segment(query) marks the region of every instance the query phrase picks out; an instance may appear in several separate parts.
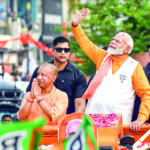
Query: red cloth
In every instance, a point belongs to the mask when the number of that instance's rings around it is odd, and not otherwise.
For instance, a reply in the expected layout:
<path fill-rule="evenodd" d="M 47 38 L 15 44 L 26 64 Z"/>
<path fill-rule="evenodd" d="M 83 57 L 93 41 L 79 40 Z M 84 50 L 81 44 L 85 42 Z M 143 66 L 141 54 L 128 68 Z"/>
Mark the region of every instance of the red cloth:
<path fill-rule="evenodd" d="M 105 76 L 106 76 L 109 69 L 112 63 L 112 58 L 110 54 L 109 56 L 105 56 L 107 57 L 104 61 L 102 65 L 100 67 L 96 74 L 92 80 L 89 86 L 85 92 L 82 98 L 84 99 L 88 99 L 91 98 L 94 93 L 99 85 L 100 85 L 104 77 Z"/>

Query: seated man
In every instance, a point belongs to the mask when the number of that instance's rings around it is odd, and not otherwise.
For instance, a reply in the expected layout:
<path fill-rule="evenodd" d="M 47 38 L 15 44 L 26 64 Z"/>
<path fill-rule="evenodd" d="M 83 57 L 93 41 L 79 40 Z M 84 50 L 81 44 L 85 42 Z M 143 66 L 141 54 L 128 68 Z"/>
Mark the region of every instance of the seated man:
<path fill-rule="evenodd" d="M 68 105 L 68 98 L 66 93 L 61 91 L 56 88 L 53 84 L 56 79 L 58 75 L 58 71 L 56 67 L 52 64 L 47 63 L 43 64 L 39 67 L 37 78 L 35 78 L 32 84 L 31 91 L 26 93 L 22 101 L 20 109 L 18 113 L 17 114 L 18 120 L 32 120 L 40 117 L 44 117 L 46 120 L 46 124 L 59 124 L 59 123 L 64 116 L 65 116 Z"/>

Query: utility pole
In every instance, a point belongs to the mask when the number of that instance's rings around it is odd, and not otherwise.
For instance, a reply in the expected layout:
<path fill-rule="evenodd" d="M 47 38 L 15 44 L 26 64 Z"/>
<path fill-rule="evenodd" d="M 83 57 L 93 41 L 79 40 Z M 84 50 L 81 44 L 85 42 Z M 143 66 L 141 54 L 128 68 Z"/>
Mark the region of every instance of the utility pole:
<path fill-rule="evenodd" d="M 31 5 L 30 0 L 27 0 L 27 7 L 26 5 L 27 9 L 27 23 L 26 21 L 27 25 L 27 32 L 29 35 L 29 23 L 30 17 Z M 30 61 L 29 58 L 29 45 L 27 45 L 27 77 L 29 74 L 29 64 L 30 66 L 29 61 Z"/>
<path fill-rule="evenodd" d="M 12 37 L 19 37 L 20 36 L 21 28 L 19 23 L 19 19 L 17 17 L 18 12 L 17 9 L 17 0 L 11 0 L 10 3 L 11 7 L 12 11 L 11 9 L 12 15 Z M 19 41 L 17 41 L 13 42 L 12 46 L 13 44 L 13 49 L 19 49 L 20 48 Z"/>

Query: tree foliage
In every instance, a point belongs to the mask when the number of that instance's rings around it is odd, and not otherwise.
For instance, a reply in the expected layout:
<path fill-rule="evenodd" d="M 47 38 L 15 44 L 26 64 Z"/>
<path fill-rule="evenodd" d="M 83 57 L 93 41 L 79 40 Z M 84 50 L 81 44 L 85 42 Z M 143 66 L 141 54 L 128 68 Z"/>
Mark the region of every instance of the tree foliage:
<path fill-rule="evenodd" d="M 108 46 L 110 41 L 113 36 L 119 32 L 125 32 L 129 33 L 132 37 L 134 41 L 134 46 L 132 54 L 133 53 L 137 52 L 141 53 L 147 51 L 146 46 L 150 41 L 150 0 L 87 0 L 86 4 L 76 3 L 72 3 L 72 9 L 71 7 L 72 16 L 78 10 L 82 9 L 83 8 L 87 8 L 89 9 L 89 13 L 86 19 L 84 19 L 81 23 L 81 25 L 86 34 L 91 41 L 100 47 L 103 47 Z M 72 48 L 72 52 L 76 53 L 76 56 L 82 58 L 86 59 L 86 61 L 78 66 L 78 68 L 82 70 L 86 75 L 90 75 L 95 72 L 95 66 L 85 55 L 79 47 L 74 38 L 71 42 Z"/>

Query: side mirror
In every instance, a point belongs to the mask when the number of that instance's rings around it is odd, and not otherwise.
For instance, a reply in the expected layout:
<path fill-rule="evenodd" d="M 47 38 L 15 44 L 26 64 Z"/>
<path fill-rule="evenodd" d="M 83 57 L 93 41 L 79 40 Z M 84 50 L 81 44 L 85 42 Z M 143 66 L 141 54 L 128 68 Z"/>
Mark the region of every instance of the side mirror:
<path fill-rule="evenodd" d="M 130 150 L 135 142 L 135 140 L 133 136 L 129 135 L 124 135 L 126 136 L 121 137 L 120 142 L 120 146 L 124 146 L 125 147 L 130 149 L 128 150 Z"/>

